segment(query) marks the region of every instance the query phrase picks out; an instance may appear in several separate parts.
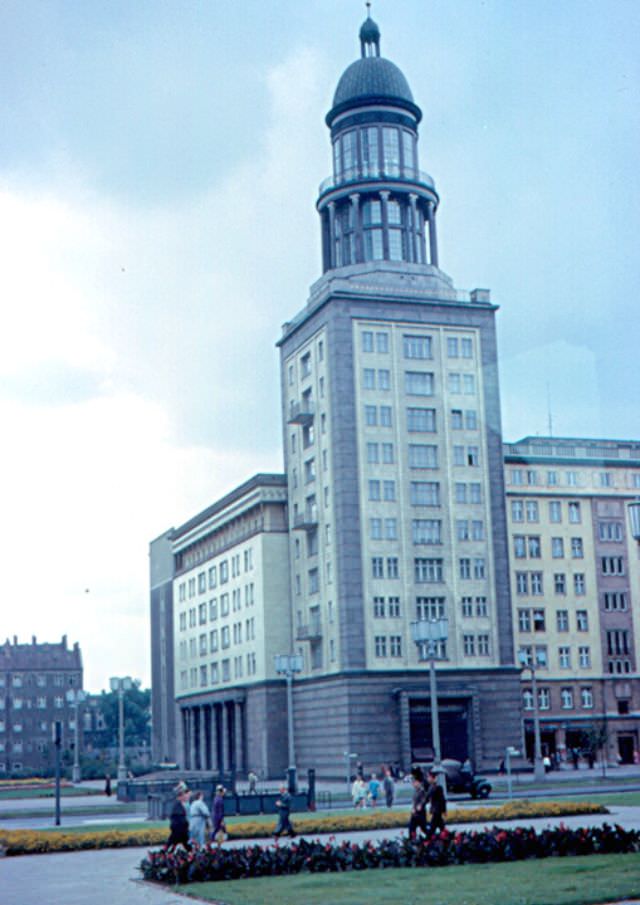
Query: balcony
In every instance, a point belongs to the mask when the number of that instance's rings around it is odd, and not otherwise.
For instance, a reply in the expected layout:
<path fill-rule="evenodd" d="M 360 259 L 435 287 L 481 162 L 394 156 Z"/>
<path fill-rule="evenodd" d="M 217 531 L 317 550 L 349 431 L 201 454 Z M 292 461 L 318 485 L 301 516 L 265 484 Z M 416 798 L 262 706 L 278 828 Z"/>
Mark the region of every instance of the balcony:
<path fill-rule="evenodd" d="M 315 404 L 309 400 L 303 400 L 300 402 L 292 402 L 288 418 L 288 423 L 306 425 L 313 421 L 315 413 Z"/>
<path fill-rule="evenodd" d="M 297 641 L 306 641 L 313 642 L 317 641 L 322 637 L 322 633 L 320 619 L 312 619 L 308 625 L 300 625 L 297 627 L 296 638 Z"/>
<path fill-rule="evenodd" d="M 303 512 L 294 513 L 293 526 L 294 530 L 302 530 L 307 531 L 316 530 L 318 523 L 318 517 L 317 506 L 307 506 Z"/>
<path fill-rule="evenodd" d="M 334 189 L 365 182 L 395 182 L 408 183 L 423 186 L 435 192 L 435 184 L 433 179 L 427 172 L 411 169 L 407 169 L 393 173 L 380 173 L 372 174 L 358 173 L 354 168 L 338 176 L 332 175 L 324 179 L 319 186 L 319 197 Z"/>

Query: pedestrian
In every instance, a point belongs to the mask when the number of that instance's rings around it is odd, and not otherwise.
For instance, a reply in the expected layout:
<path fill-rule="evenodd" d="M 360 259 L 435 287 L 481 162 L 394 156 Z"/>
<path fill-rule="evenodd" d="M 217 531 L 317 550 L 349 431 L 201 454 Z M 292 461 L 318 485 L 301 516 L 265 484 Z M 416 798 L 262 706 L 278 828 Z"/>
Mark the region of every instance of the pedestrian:
<path fill-rule="evenodd" d="M 216 790 L 216 794 L 213 803 L 213 824 L 211 836 L 212 840 L 220 844 L 225 841 L 227 835 L 226 826 L 224 818 L 224 798 L 225 790 L 222 785 L 217 785 Z"/>
<path fill-rule="evenodd" d="M 203 799 L 203 791 L 195 791 L 190 804 L 189 813 L 189 841 L 199 846 L 204 846 L 205 842 L 205 832 L 211 816 L 208 808 Z"/>
<path fill-rule="evenodd" d="M 105 787 L 104 791 L 106 796 L 110 797 L 112 793 L 111 779 L 110 774 L 107 773 L 105 776 Z"/>
<path fill-rule="evenodd" d="M 280 786 L 280 792 L 279 797 L 275 803 L 278 813 L 278 823 L 273 835 L 277 837 L 286 834 L 292 837 L 296 835 L 290 820 L 291 797 L 284 784 Z"/>
<path fill-rule="evenodd" d="M 369 781 L 368 788 L 368 796 L 372 806 L 374 809 L 376 807 L 380 789 L 380 782 L 377 778 L 376 773 L 372 773 Z"/>
<path fill-rule="evenodd" d="M 426 812 L 427 796 L 423 781 L 422 771 L 416 768 L 412 773 L 412 781 L 414 789 L 412 803 L 411 813 L 408 830 L 410 839 L 415 841 L 417 828 L 420 828 L 426 837 L 427 833 Z"/>
<path fill-rule="evenodd" d="M 250 770 L 248 774 L 248 784 L 249 782 L 248 790 L 250 794 L 256 794 L 257 782 L 258 778 L 256 774 L 253 770 Z"/>
<path fill-rule="evenodd" d="M 438 774 L 431 769 L 428 774 L 428 781 L 429 785 L 428 794 L 428 799 L 430 814 L 430 821 L 428 829 L 428 836 L 434 835 L 437 829 L 442 830 L 445 828 L 444 817 L 446 813 L 446 800 L 444 790 L 438 779 Z"/>
<path fill-rule="evenodd" d="M 578 749 L 572 747 L 571 754 L 573 765 L 574 770 L 579 770 L 579 757 L 580 755 Z"/>
<path fill-rule="evenodd" d="M 393 807 L 395 790 L 394 783 L 390 767 L 386 767 L 384 771 L 383 788 L 385 796 L 385 800 L 387 808 Z"/>
<path fill-rule="evenodd" d="M 363 779 L 358 776 L 357 775 L 352 785 L 351 794 L 354 807 L 358 808 L 362 808 L 366 807 L 366 799 L 367 789 Z"/>
<path fill-rule="evenodd" d="M 181 845 L 188 849 L 189 845 L 189 831 L 188 810 L 189 790 L 184 782 L 181 782 L 174 788 L 175 798 L 170 815 L 170 834 L 167 844 L 169 847 Z"/>

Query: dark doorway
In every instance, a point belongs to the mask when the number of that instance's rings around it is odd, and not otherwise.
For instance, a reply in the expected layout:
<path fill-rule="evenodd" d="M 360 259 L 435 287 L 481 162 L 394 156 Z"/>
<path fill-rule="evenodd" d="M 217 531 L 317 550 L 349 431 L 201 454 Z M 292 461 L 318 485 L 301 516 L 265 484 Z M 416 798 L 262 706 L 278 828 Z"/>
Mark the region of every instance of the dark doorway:
<path fill-rule="evenodd" d="M 620 759 L 620 763 L 625 764 L 633 764 L 634 762 L 635 737 L 632 734 L 626 735 L 619 734 L 618 737 L 618 751 Z"/>
<path fill-rule="evenodd" d="M 439 703 L 438 710 L 442 757 L 464 761 L 471 756 L 468 726 L 468 699 L 448 699 Z M 433 745 L 431 711 L 429 699 L 410 699 L 410 740 L 412 761 L 430 761 L 433 757 Z"/>

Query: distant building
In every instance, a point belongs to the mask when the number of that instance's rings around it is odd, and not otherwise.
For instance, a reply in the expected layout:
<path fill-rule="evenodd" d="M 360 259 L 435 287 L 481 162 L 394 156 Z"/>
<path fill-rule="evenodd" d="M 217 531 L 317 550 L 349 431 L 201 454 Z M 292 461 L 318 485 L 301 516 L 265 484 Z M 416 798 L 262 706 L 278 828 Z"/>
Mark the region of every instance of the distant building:
<path fill-rule="evenodd" d="M 66 634 L 60 643 L 38 643 L 35 636 L 30 643 L 21 644 L 15 635 L 12 642 L 8 639 L 0 648 L 0 773 L 19 775 L 23 773 L 45 773 L 53 769 L 55 757 L 52 742 L 52 724 L 60 720 L 62 728 L 62 749 L 73 751 L 75 740 L 75 706 L 67 701 L 68 690 L 82 690 L 83 672 L 81 653 L 78 642 L 68 649 Z"/>
<path fill-rule="evenodd" d="M 258 474 L 181 526 L 171 530 L 151 544 L 151 569 L 154 576 L 159 556 L 164 561 L 170 544 L 173 588 L 168 587 L 166 570 L 151 591 L 154 759 L 177 760 L 184 768 L 244 772 L 251 768 L 266 776 L 283 772 L 286 767 L 286 717 L 283 682 L 275 676 L 274 655 L 291 651 L 291 640 L 286 479 L 282 474 Z M 161 643 L 163 631 L 166 638 L 173 636 L 173 649 Z M 174 721 L 175 733 L 169 733 L 162 721 Z M 165 611 L 160 607 L 160 587 L 165 598 Z M 169 625 L 168 610 L 172 611 L 173 624 Z"/>
<path fill-rule="evenodd" d="M 639 752 L 640 684 L 638 658 L 640 647 L 640 565 L 638 545 L 629 532 L 626 504 L 640 495 L 640 442 L 573 438 L 529 437 L 504 445 L 507 506 L 509 525 L 514 631 L 517 652 L 536 665 L 542 743 L 548 754 L 580 747 L 585 732 L 595 725 L 608 733 L 608 760 L 632 763 Z M 533 751 L 533 695 L 529 670 L 523 673 L 524 723 L 529 754 Z"/>

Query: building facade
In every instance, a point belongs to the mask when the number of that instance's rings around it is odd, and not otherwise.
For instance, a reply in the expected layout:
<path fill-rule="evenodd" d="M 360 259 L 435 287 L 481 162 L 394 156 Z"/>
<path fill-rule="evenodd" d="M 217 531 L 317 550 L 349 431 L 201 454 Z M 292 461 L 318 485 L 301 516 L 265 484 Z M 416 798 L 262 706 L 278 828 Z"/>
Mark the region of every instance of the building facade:
<path fill-rule="evenodd" d="M 68 700 L 68 691 L 75 693 L 82 689 L 83 675 L 82 659 L 78 642 L 69 649 L 66 634 L 59 643 L 38 643 L 35 635 L 30 643 L 19 643 L 16 636 L 0 646 L 0 774 L 50 774 L 55 764 L 55 752 L 52 740 L 52 727 L 55 722 L 61 722 L 62 750 L 74 751 L 76 706 Z"/>
<path fill-rule="evenodd" d="M 402 71 L 380 55 L 380 31 L 369 17 L 360 31 L 361 55 L 341 76 L 327 120 L 331 135 L 334 174 L 321 184 L 317 206 L 321 222 L 324 270 L 302 311 L 284 326 L 280 347 L 285 460 L 289 494 L 289 555 L 292 583 L 292 632 L 306 667 L 296 686 L 294 708 L 299 759 L 325 774 L 339 771 L 344 751 L 355 751 L 367 765 L 396 760 L 406 765 L 433 749 L 427 674 L 411 636 L 412 621 L 447 617 L 449 634 L 438 664 L 438 689 L 443 756 L 470 758 L 479 766 L 496 764 L 505 746 L 520 741 L 519 675 L 514 666 L 505 514 L 494 306 L 486 289 L 460 293 L 439 266 L 436 218 L 439 199 L 433 179 L 420 170 L 418 128 L 421 116 Z"/>
<path fill-rule="evenodd" d="M 283 475 L 260 473 L 178 528 L 163 535 L 171 547 L 172 588 L 164 597 L 172 611 L 173 659 L 173 686 L 154 687 L 154 741 L 168 737 L 162 722 L 174 702 L 175 744 L 166 741 L 166 754 L 187 769 L 245 773 L 251 768 L 263 776 L 282 775 L 287 765 L 285 685 L 275 672 L 274 657 L 291 650 L 286 481 Z M 153 660 L 161 660 L 160 635 L 163 615 L 155 605 L 152 590 Z M 167 550 L 152 546 L 152 572 L 156 554 L 164 558 Z"/>
<path fill-rule="evenodd" d="M 639 546 L 629 532 L 626 504 L 640 495 L 640 442 L 589 439 L 529 437 L 505 446 L 505 477 L 510 540 L 514 630 L 518 653 L 535 666 L 542 742 L 547 752 L 566 756 L 567 751 L 583 747 L 584 735 L 595 730 L 605 736 L 608 762 L 637 763 L 639 750 L 640 680 L 638 673 L 640 602 Z M 523 671 L 523 708 L 528 750 L 533 751 L 533 695 L 530 672 Z"/>

